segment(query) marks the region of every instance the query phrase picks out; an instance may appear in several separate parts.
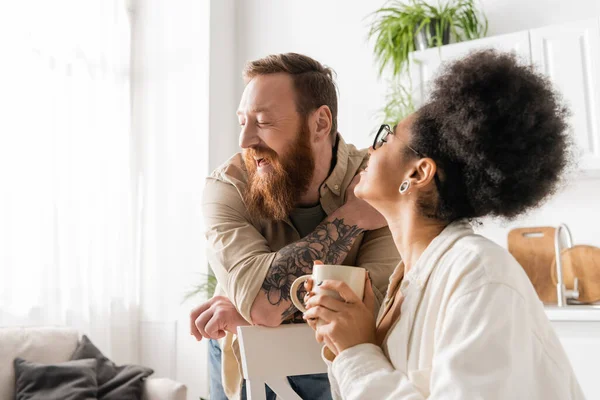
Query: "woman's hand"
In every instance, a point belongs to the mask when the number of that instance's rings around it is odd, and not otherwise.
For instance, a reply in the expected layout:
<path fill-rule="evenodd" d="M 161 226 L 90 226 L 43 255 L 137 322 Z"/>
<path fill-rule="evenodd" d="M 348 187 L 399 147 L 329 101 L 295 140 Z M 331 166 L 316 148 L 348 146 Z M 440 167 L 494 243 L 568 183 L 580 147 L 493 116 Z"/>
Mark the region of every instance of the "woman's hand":
<path fill-rule="evenodd" d="M 306 306 L 308 310 L 303 317 L 316 332 L 316 338 L 319 343 L 325 342 L 329 349 L 336 355 L 346 349 L 362 343 L 375 343 L 375 318 L 373 314 L 374 302 L 374 296 L 369 276 L 365 279 L 364 300 L 359 299 L 346 283 L 340 281 L 326 280 L 319 286 L 320 289 L 338 292 L 343 300 L 341 301 L 327 295 L 317 294 L 308 290 Z M 312 281 L 307 285 L 307 289 L 312 289 Z"/>

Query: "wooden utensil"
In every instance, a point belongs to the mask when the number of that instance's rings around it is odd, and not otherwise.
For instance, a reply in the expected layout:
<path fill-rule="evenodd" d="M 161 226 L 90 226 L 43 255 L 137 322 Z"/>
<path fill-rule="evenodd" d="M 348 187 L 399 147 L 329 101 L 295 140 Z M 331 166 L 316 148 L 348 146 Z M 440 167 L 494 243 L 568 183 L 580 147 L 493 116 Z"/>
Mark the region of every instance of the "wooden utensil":
<path fill-rule="evenodd" d="M 533 227 L 529 228 L 517 228 L 510 231 L 508 235 L 508 250 L 522 266 L 530 279 L 540 299 L 545 303 L 557 303 L 556 287 L 552 281 L 550 273 L 550 267 L 555 257 L 554 238 L 556 229 L 553 227 Z"/>
<path fill-rule="evenodd" d="M 578 278 L 579 292 L 579 296 L 576 302 L 587 303 L 591 303 L 600 301 L 600 248 L 586 245 L 577 245 L 570 248 L 563 249 L 561 253 L 561 257 L 563 273 L 563 281 L 567 289 L 572 289 L 574 284 L 574 277 Z M 553 285 L 556 286 L 557 282 L 556 260 L 553 260 L 551 265 L 550 274 Z"/>

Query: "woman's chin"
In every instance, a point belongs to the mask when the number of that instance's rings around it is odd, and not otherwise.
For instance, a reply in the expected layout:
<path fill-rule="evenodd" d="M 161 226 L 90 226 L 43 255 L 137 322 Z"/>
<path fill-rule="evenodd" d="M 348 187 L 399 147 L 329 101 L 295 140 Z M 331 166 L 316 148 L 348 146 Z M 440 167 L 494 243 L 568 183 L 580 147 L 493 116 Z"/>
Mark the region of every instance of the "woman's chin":
<path fill-rule="evenodd" d="M 361 180 L 354 189 L 354 193 L 357 198 L 364 200 L 365 198 L 365 185 L 364 185 Z"/>

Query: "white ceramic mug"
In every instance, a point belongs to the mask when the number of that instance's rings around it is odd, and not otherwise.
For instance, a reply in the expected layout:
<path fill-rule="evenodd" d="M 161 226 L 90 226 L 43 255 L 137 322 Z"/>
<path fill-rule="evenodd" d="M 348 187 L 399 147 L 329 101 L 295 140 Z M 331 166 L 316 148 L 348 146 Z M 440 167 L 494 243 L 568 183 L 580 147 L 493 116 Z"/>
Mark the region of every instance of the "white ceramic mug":
<path fill-rule="evenodd" d="M 330 265 L 314 264 L 312 275 L 305 275 L 297 278 L 293 283 L 290 289 L 290 296 L 293 303 L 303 313 L 307 311 L 302 301 L 297 296 L 299 286 L 312 277 L 314 283 L 312 291 L 317 294 L 325 294 L 341 300 L 337 292 L 322 289 L 317 285 L 324 280 L 333 280 L 342 281 L 346 283 L 362 301 L 364 294 L 365 277 L 366 272 L 365 268 L 360 267 L 337 265 Z"/>

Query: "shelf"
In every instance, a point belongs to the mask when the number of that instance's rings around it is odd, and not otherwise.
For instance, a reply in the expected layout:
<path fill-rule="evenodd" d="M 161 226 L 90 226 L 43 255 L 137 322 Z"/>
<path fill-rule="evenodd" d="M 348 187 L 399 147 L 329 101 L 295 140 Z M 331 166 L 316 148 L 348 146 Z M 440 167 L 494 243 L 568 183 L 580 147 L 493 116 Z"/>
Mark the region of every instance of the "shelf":
<path fill-rule="evenodd" d="M 569 321 L 592 322 L 600 322 L 600 305 L 570 305 L 565 307 L 545 306 L 545 311 L 550 321 Z"/>

